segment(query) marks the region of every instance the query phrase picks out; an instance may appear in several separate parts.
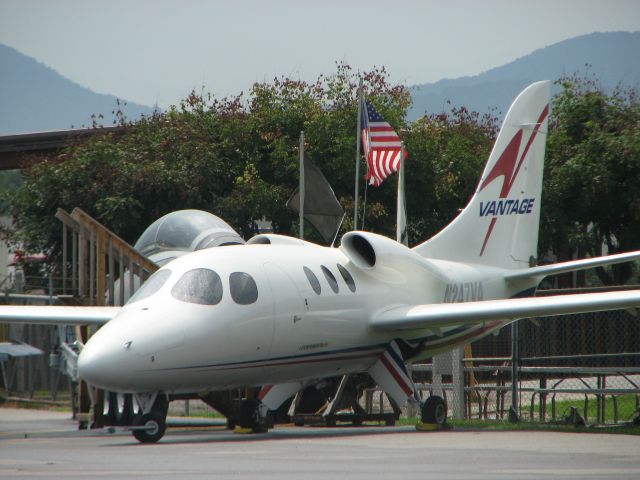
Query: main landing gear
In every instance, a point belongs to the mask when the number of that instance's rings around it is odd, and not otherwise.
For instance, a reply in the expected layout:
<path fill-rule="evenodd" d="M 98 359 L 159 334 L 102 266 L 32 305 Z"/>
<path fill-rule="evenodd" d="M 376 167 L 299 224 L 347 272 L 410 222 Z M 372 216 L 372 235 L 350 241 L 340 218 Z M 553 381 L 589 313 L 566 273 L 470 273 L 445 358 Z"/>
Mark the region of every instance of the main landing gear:
<path fill-rule="evenodd" d="M 437 428 L 441 428 L 445 426 L 447 417 L 447 411 L 446 404 L 443 398 L 438 396 L 430 396 L 423 404 L 421 408 L 421 420 L 423 424 L 435 425 Z"/>
<path fill-rule="evenodd" d="M 273 427 L 273 423 L 268 415 L 268 408 L 258 400 L 254 399 L 246 399 L 241 401 L 240 406 L 238 420 L 238 426 L 242 430 L 254 433 L 266 433 L 268 429 Z"/>

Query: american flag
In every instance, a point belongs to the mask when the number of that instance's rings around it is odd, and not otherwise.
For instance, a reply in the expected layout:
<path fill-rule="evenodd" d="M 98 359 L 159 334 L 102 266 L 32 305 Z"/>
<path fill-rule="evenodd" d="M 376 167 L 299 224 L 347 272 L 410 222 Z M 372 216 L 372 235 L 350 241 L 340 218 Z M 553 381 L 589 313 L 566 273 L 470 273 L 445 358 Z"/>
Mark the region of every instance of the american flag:
<path fill-rule="evenodd" d="M 391 174 L 398 171 L 400 166 L 401 144 L 400 139 L 388 122 L 385 121 L 382 117 L 375 109 L 371 103 L 363 98 L 362 113 L 361 119 L 362 137 L 364 152 L 368 165 L 368 172 L 366 178 L 371 185 L 378 186 Z M 405 159 L 408 154 L 405 149 L 404 153 Z"/>

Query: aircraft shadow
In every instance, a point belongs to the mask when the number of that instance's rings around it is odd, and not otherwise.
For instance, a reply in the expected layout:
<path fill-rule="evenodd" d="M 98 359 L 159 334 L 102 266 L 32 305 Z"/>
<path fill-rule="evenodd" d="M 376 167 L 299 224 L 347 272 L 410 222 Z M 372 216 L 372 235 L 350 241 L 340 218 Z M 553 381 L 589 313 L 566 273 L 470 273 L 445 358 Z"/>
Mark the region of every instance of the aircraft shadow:
<path fill-rule="evenodd" d="M 343 438 L 374 435 L 384 435 L 403 434 L 415 432 L 414 426 L 402 426 L 388 427 L 367 425 L 358 427 L 347 426 L 327 427 L 294 427 L 274 428 L 267 433 L 259 434 L 237 434 L 232 431 L 218 427 L 202 427 L 187 429 L 168 429 L 165 435 L 156 445 L 200 444 L 205 443 L 236 443 L 291 440 L 296 439 L 325 438 Z M 105 447 L 121 447 L 126 445 L 120 444 L 110 444 Z M 141 446 L 138 442 L 132 439 L 130 446 Z"/>

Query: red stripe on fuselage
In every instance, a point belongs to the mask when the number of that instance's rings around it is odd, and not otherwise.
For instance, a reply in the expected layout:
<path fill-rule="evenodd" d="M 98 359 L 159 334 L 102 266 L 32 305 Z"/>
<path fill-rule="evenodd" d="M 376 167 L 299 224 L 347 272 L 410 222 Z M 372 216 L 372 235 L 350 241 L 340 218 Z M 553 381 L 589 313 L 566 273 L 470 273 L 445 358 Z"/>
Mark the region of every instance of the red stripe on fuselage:
<path fill-rule="evenodd" d="M 267 385 L 262 387 L 258 395 L 258 399 L 261 401 L 263 400 L 273 387 L 273 385 Z"/>
<path fill-rule="evenodd" d="M 382 363 L 391 375 L 407 396 L 412 396 L 413 392 L 409 385 L 408 385 L 396 370 L 389 360 L 385 354 L 381 358 Z"/>

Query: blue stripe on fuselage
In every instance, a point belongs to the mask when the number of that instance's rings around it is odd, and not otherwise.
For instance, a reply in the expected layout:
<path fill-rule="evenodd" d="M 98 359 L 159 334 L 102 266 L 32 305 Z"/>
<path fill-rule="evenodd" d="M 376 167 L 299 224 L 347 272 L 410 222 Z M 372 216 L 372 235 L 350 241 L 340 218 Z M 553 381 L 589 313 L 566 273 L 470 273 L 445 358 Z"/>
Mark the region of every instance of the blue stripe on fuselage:
<path fill-rule="evenodd" d="M 286 356 L 237 362 L 210 364 L 191 365 L 153 370 L 149 371 L 171 371 L 205 369 L 228 370 L 250 368 L 262 368 L 277 365 L 293 365 L 299 363 L 308 363 L 330 361 L 328 357 L 355 354 L 354 358 L 381 353 L 386 349 L 397 364 L 406 372 L 404 361 L 387 343 L 358 347 L 351 347 L 343 349 Z M 446 332 L 441 336 L 434 334 L 409 340 L 407 342 L 418 342 L 422 343 L 441 342 L 451 337 L 462 334 L 478 327 L 474 326 L 461 325 Z M 524 298 L 534 296 L 536 289 L 535 287 L 519 293 L 509 298 Z"/>

